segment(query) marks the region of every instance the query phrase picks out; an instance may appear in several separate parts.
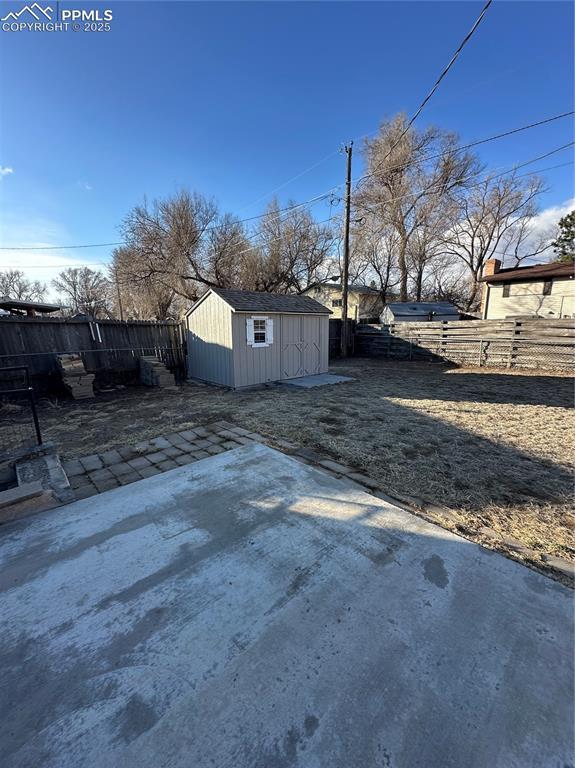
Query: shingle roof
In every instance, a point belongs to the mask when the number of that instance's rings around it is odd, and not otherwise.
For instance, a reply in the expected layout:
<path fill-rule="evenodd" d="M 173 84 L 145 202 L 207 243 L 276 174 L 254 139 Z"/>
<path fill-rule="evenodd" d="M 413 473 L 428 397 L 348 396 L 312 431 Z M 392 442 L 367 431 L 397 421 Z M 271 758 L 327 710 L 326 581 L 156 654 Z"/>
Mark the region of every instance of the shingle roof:
<path fill-rule="evenodd" d="M 519 267 L 502 269 L 492 275 L 484 276 L 478 279 L 481 282 L 498 283 L 499 282 L 519 282 L 531 280 L 543 280 L 558 277 L 573 277 L 575 272 L 575 263 L 558 263 L 553 263 L 541 264 L 525 267 Z"/>
<path fill-rule="evenodd" d="M 448 302 L 394 302 L 386 305 L 395 316 L 404 315 L 426 315 L 432 312 L 444 315 L 450 314 L 459 315 L 459 311 L 455 306 Z"/>
<path fill-rule="evenodd" d="M 12 309 L 17 310 L 34 310 L 38 312 L 43 312 L 47 313 L 57 311 L 62 308 L 60 305 L 50 304 L 43 302 L 39 302 L 26 300 L 12 299 L 8 297 L 0 297 L 0 308 L 8 310 Z"/>
<path fill-rule="evenodd" d="M 350 292 L 370 294 L 377 294 L 381 293 L 377 289 L 361 284 L 350 283 L 348 286 L 348 291 Z M 333 282 L 319 282 L 311 285 L 305 290 L 308 291 L 316 287 L 328 288 L 332 288 L 342 291 L 342 284 Z"/>
<path fill-rule="evenodd" d="M 229 304 L 236 311 L 319 314 L 332 314 L 329 309 L 310 297 L 301 295 L 288 295 L 254 291 L 247 291 L 231 289 L 223 289 L 218 287 L 210 289 Z"/>

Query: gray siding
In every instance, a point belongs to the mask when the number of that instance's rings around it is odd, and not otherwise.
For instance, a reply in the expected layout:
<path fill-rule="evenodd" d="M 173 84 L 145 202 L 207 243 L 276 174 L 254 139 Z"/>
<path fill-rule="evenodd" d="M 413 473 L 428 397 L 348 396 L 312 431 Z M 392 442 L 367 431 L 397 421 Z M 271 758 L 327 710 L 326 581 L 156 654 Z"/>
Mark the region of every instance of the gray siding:
<path fill-rule="evenodd" d="M 281 379 L 281 358 L 280 329 L 282 315 L 273 313 L 247 313 L 235 312 L 232 317 L 232 325 L 234 356 L 234 379 L 236 388 L 275 381 Z M 259 347 L 253 348 L 247 344 L 246 327 L 246 319 L 250 317 L 265 317 L 273 319 L 273 329 L 274 339 L 272 344 L 268 347 Z"/>
<path fill-rule="evenodd" d="M 232 317 L 233 346 L 234 350 L 234 384 L 236 388 L 328 371 L 329 347 L 329 317 L 322 315 L 305 315 L 266 313 L 264 314 L 235 312 Z M 274 320 L 274 341 L 270 347 L 252 347 L 247 344 L 246 327 L 246 318 L 264 316 Z"/>
<path fill-rule="evenodd" d="M 232 346 L 232 310 L 220 297 L 212 293 L 192 313 L 187 316 L 188 372 L 189 377 L 227 386 L 234 387 L 234 370 Z"/>

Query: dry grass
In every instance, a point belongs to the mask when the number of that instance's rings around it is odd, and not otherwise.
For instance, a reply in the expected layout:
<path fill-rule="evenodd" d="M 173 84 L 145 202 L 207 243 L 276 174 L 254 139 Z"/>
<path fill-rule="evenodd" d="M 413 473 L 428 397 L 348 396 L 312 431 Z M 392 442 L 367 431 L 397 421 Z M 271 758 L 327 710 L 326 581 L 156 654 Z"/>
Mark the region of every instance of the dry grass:
<path fill-rule="evenodd" d="M 383 485 L 388 495 L 416 497 L 457 510 L 456 528 L 473 538 L 483 525 L 515 538 L 541 553 L 556 554 L 575 561 L 575 518 L 572 512 L 574 419 L 572 379 L 566 375 L 469 369 L 450 370 L 433 365 L 355 359 L 333 365 L 334 372 L 354 376 L 355 382 L 308 391 L 278 387 L 246 392 L 232 392 L 210 387 L 184 386 L 179 393 L 133 389 L 100 396 L 95 403 L 43 403 L 39 413 L 45 434 L 59 445 L 65 457 L 79 456 L 223 418 L 272 438 L 283 438 L 317 450 L 363 470 Z"/>

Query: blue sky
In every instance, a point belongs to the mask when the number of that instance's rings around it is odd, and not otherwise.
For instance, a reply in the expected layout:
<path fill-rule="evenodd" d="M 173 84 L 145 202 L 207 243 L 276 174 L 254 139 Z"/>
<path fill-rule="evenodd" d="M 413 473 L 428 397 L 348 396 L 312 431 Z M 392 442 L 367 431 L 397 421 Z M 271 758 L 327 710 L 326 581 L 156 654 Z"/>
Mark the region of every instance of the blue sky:
<path fill-rule="evenodd" d="M 282 201 L 307 199 L 343 181 L 344 157 L 336 151 L 343 141 L 356 138 L 355 176 L 361 174 L 360 137 L 376 130 L 381 119 L 400 111 L 413 112 L 479 13 L 483 2 L 258 2 L 116 2 L 105 4 L 60 2 L 62 8 L 112 8 L 114 16 L 109 33 L 0 32 L 0 166 L 13 170 L 0 178 L 0 235 L 3 245 L 64 245 L 118 240 L 118 224 L 133 204 L 187 186 L 217 199 L 223 208 L 244 217 L 260 213 L 273 190 L 323 158 L 329 158 L 277 192 Z M 457 132 L 467 142 L 573 108 L 573 5 L 569 2 L 496 2 L 419 120 L 419 127 L 432 122 Z M 565 120 L 481 147 L 481 157 L 490 167 L 504 169 L 572 140 L 573 122 Z M 45 279 L 53 276 L 47 265 L 107 260 L 110 248 L 79 251 L 0 253 L 0 267 L 21 264 Z M 543 208 L 560 207 L 573 197 L 573 165 L 546 173 L 549 189 L 542 200 Z M 533 167 L 566 162 L 573 157 L 568 150 Z M 328 216 L 329 208 L 324 201 L 312 209 L 319 220 Z M 24 4 L 1 1 L 2 16 Z"/>

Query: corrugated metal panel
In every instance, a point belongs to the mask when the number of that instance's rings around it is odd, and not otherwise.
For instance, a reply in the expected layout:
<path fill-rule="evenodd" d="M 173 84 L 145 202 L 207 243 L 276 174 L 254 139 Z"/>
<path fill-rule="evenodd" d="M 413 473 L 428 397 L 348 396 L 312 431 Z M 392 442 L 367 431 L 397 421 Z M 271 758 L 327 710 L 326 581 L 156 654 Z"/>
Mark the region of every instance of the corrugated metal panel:
<path fill-rule="evenodd" d="M 212 293 L 199 305 L 195 311 L 187 316 L 188 340 L 188 375 L 192 378 L 233 387 L 234 383 L 234 358 L 232 350 L 232 310 L 221 298 Z"/>

